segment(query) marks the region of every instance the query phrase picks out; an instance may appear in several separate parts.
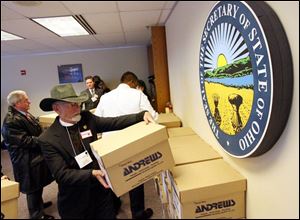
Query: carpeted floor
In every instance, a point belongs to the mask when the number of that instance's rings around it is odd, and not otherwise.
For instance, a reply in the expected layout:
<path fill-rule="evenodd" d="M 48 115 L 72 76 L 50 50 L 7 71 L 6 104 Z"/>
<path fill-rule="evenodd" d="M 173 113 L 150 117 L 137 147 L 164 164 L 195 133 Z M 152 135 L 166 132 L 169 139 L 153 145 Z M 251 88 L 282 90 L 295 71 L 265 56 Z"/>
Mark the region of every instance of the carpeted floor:
<path fill-rule="evenodd" d="M 162 205 L 155 189 L 154 182 L 153 180 L 149 180 L 149 181 L 145 183 L 144 188 L 145 186 L 145 206 L 153 209 L 154 213 L 151 219 L 163 219 L 168 217 L 165 211 L 163 211 Z M 52 215 L 57 219 L 61 218 L 60 217 L 57 210 L 57 185 L 55 181 L 48 186 L 44 188 L 43 196 L 44 202 L 48 201 L 52 201 L 54 204 L 45 210 L 46 214 Z M 2 172 L 6 175 L 12 180 L 14 180 L 11 162 L 8 152 L 5 150 L 1 150 L 1 156 Z M 126 194 L 121 197 L 122 203 L 121 209 L 119 215 L 116 217 L 119 219 L 131 219 L 131 214 L 129 200 L 129 196 L 127 192 Z M 26 196 L 21 193 L 18 202 L 18 219 L 28 219 L 29 215 L 27 207 Z"/>

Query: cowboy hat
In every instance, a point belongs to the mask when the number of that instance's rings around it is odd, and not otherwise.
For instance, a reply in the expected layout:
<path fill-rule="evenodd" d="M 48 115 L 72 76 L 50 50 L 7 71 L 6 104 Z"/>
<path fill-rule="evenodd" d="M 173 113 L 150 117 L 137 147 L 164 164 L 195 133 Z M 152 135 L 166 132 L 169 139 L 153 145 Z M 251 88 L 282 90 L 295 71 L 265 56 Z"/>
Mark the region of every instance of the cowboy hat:
<path fill-rule="evenodd" d="M 55 102 L 60 101 L 76 103 L 81 103 L 85 101 L 89 98 L 87 93 L 82 93 L 81 95 L 77 96 L 73 87 L 72 84 L 63 84 L 65 85 L 60 85 L 54 86 L 52 90 L 51 91 L 51 98 L 44 98 L 40 103 L 40 108 L 44 111 L 52 111 L 52 104 Z"/>

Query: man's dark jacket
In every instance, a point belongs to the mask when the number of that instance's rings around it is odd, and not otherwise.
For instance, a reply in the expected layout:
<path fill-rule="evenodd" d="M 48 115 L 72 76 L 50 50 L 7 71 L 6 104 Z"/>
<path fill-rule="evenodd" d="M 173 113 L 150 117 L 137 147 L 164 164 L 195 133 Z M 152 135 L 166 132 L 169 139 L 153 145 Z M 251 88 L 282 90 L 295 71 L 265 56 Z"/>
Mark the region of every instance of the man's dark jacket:
<path fill-rule="evenodd" d="M 37 141 L 37 137 L 43 132 L 38 122 L 32 115 L 30 120 L 24 115 L 11 106 L 8 107 L 8 112 L 4 119 L 2 129 L 2 135 L 4 139 L 5 145 L 7 146 L 12 163 L 15 181 L 20 182 L 20 191 L 24 193 L 29 193 L 38 190 L 52 182 L 53 178 L 50 172 L 44 159 L 39 145 Z"/>
<path fill-rule="evenodd" d="M 92 99 L 92 95 L 88 88 L 80 93 L 82 94 L 84 93 L 88 94 L 89 99 L 88 100 L 84 102 L 85 108 L 85 110 L 90 110 L 96 108 L 100 100 L 100 98 L 103 94 L 103 90 L 99 88 L 95 88 L 95 94 L 98 96 L 96 101 L 93 101 Z"/>

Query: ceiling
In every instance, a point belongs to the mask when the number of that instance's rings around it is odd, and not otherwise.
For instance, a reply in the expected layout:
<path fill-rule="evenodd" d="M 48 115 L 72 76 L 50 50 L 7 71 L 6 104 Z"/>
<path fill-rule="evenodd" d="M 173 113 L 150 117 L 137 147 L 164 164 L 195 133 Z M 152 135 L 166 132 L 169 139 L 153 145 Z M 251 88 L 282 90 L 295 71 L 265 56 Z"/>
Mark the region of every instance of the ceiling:
<path fill-rule="evenodd" d="M 176 1 L 1 1 L 1 30 L 26 38 L 23 40 L 1 41 L 1 56 L 21 55 L 47 53 L 56 53 L 70 51 L 77 51 L 106 48 L 123 47 L 146 45 L 150 44 L 151 40 L 151 36 L 149 26 L 163 26 L 176 5 Z M 30 20 L 30 18 L 54 16 L 64 16 L 67 15 L 82 15 L 87 22 L 95 31 L 96 35 L 65 37 L 60 37 L 44 28 L 36 23 Z"/>

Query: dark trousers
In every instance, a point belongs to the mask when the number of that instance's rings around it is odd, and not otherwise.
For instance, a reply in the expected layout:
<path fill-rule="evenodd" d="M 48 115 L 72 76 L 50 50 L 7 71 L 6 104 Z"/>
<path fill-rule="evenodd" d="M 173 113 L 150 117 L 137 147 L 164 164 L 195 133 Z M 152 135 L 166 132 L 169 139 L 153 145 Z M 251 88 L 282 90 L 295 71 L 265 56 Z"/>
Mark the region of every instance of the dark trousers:
<path fill-rule="evenodd" d="M 36 219 L 40 218 L 44 215 L 43 206 L 43 200 L 42 198 L 43 188 L 36 191 L 29 193 L 26 194 L 27 200 L 27 204 L 31 220 L 32 219 Z"/>
<path fill-rule="evenodd" d="M 138 215 L 143 213 L 141 212 L 143 212 L 145 208 L 144 197 L 144 184 L 141 185 L 129 191 L 130 202 L 130 206 L 133 219 L 134 217 Z"/>
<path fill-rule="evenodd" d="M 91 200 L 89 204 L 89 207 L 86 213 L 88 214 L 82 219 L 116 219 L 116 216 L 114 211 L 113 202 L 113 192 L 110 190 L 104 189 L 105 193 L 101 192 L 100 194 L 99 191 L 94 189 L 95 190 L 91 190 Z"/>
<path fill-rule="evenodd" d="M 113 193 L 111 190 L 105 189 L 99 183 L 94 186 L 93 185 L 90 189 L 89 196 L 89 200 L 87 204 L 81 204 L 86 207 L 85 208 L 80 210 L 76 209 L 76 207 L 70 207 L 70 203 L 67 210 L 65 208 L 64 204 L 58 204 L 58 210 L 61 218 L 64 219 L 116 219 L 116 215 L 114 210 L 113 201 Z M 77 199 L 79 200 L 75 201 L 74 206 L 78 206 L 78 203 L 81 203 L 80 198 Z"/>

